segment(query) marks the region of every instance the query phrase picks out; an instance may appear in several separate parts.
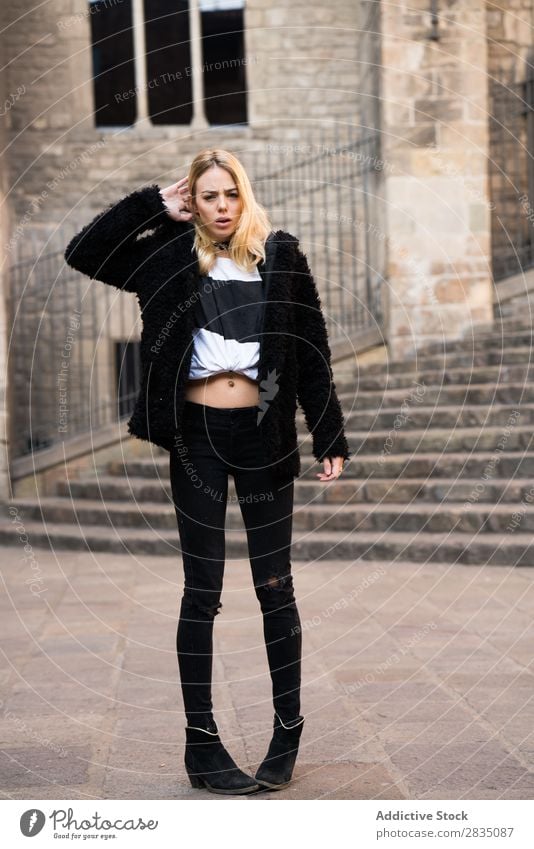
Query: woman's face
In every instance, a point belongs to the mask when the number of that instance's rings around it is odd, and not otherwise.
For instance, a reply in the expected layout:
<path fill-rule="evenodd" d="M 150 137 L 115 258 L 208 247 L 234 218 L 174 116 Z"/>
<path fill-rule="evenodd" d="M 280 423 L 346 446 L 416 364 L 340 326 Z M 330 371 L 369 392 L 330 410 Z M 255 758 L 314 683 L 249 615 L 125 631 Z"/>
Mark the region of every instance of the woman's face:
<path fill-rule="evenodd" d="M 242 210 L 242 201 L 239 195 L 238 189 L 230 173 L 221 167 L 214 165 L 208 169 L 198 178 L 195 189 L 195 195 L 192 199 L 192 206 L 195 213 L 195 218 L 210 238 L 217 241 L 226 241 L 237 228 Z"/>

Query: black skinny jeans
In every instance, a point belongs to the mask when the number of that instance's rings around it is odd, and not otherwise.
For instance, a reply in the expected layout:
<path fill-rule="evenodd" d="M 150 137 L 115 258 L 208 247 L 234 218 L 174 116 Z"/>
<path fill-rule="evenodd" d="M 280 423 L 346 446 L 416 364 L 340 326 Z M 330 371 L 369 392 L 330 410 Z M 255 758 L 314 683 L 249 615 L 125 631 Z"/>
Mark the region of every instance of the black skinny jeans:
<path fill-rule="evenodd" d="M 233 474 L 236 493 L 245 525 L 254 587 L 263 617 L 263 628 L 272 686 L 274 708 L 284 723 L 300 715 L 301 653 L 302 639 L 300 621 L 294 594 L 290 557 L 294 487 L 293 478 L 281 480 L 274 477 L 266 461 L 257 423 L 259 407 L 217 408 L 185 400 L 181 435 L 170 453 L 170 478 L 179 531 L 184 571 L 184 585 L 176 643 L 183 699 L 188 724 L 205 727 L 213 720 L 211 684 L 214 616 L 219 612 L 225 561 L 225 522 L 228 494 L 228 475 Z"/>

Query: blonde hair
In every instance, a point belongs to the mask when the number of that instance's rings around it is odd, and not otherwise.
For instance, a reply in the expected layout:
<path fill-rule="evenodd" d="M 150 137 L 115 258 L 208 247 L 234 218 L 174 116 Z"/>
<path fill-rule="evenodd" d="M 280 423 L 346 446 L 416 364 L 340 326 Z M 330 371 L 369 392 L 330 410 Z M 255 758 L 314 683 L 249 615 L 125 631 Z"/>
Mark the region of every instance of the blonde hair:
<path fill-rule="evenodd" d="M 261 260 L 265 260 L 265 241 L 272 228 L 270 220 L 266 210 L 255 198 L 249 178 L 241 162 L 229 150 L 217 149 L 202 149 L 195 157 L 190 166 L 188 177 L 189 193 L 194 196 L 197 181 L 202 174 L 215 165 L 225 169 L 234 180 L 242 202 L 242 211 L 236 228 L 232 235 L 228 250 L 231 258 L 241 267 L 250 272 Z M 207 273 L 213 265 L 217 255 L 211 239 L 204 228 L 194 220 L 195 226 L 194 248 L 197 253 L 201 274 Z"/>

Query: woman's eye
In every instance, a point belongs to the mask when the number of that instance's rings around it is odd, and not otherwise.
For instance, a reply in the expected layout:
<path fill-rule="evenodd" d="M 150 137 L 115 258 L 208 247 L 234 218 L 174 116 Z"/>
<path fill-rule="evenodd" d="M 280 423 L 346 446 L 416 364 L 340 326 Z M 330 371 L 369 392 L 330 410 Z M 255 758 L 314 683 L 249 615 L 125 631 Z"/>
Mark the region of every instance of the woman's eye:
<path fill-rule="evenodd" d="M 204 199 L 208 201 L 215 199 L 217 197 L 214 195 L 206 195 L 205 194 Z M 233 193 L 228 195 L 229 197 L 234 198 L 234 199 L 238 197 L 238 195 L 237 193 Z"/>

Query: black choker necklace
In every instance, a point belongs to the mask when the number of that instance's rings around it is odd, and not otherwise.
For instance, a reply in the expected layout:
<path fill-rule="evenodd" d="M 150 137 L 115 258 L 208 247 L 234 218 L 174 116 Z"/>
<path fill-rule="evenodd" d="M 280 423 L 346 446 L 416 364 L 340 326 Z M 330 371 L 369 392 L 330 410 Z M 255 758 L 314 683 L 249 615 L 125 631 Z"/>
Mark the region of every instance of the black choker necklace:
<path fill-rule="evenodd" d="M 225 251 L 229 249 L 230 240 L 226 240 L 228 241 L 212 241 L 213 246 L 218 250 L 225 250 Z"/>

